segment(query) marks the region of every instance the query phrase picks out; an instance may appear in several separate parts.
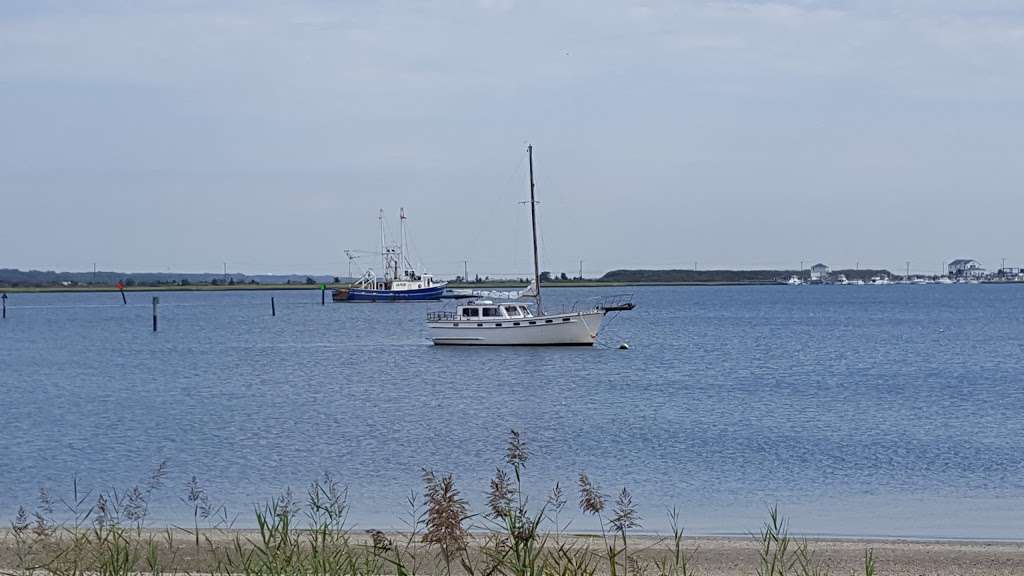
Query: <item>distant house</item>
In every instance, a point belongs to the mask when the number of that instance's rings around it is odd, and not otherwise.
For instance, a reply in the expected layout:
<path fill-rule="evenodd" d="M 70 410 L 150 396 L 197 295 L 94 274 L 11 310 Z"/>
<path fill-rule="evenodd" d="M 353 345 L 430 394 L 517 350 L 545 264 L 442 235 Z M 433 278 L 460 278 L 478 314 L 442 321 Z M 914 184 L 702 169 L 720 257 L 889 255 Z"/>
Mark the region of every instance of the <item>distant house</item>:
<path fill-rule="evenodd" d="M 830 270 L 828 266 L 819 262 L 810 268 L 810 281 L 822 281 L 827 280 L 830 274 Z"/>
<path fill-rule="evenodd" d="M 951 278 L 979 278 L 985 275 L 985 269 L 981 267 L 980 263 L 974 260 L 968 259 L 958 259 L 949 263 L 948 268 L 948 276 Z"/>

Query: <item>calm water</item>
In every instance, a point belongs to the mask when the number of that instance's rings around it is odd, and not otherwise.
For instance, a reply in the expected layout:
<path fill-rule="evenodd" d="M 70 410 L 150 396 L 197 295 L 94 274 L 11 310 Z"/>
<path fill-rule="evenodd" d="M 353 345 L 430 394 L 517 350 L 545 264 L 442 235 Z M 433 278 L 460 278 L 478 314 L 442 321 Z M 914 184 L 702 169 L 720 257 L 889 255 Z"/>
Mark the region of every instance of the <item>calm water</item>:
<path fill-rule="evenodd" d="M 361 527 L 398 527 L 404 500 L 425 466 L 451 471 L 478 509 L 508 428 L 522 430 L 533 452 L 527 475 L 539 495 L 556 481 L 572 486 L 577 472 L 587 470 L 608 493 L 628 485 L 640 505 L 647 530 L 665 528 L 664 509 L 676 505 L 691 533 L 743 533 L 757 529 L 769 504 L 779 503 L 797 531 L 828 534 L 1024 538 L 1024 286 L 866 286 L 862 287 L 636 288 L 637 310 L 616 317 L 604 337 L 609 345 L 628 340 L 633 349 L 483 349 L 432 347 L 425 340 L 423 314 L 438 304 L 320 305 L 317 292 L 275 292 L 279 315 L 270 317 L 269 293 L 161 293 L 161 331 L 150 333 L 150 294 L 131 294 L 128 307 L 115 294 L 11 295 L 7 320 L 0 324 L 0 517 L 9 519 L 21 502 L 31 505 L 39 485 L 66 496 L 76 475 L 81 485 L 96 489 L 122 488 L 142 480 L 153 465 L 166 458 L 172 472 L 152 508 L 158 522 L 179 522 L 187 512 L 178 499 L 191 473 L 206 485 L 212 499 L 240 513 L 289 486 L 299 489 L 329 469 L 350 486 L 354 521 Z M 601 290 L 548 290 L 548 301 L 568 302 L 606 292 Z M 575 528 L 593 527 L 578 517 Z"/>

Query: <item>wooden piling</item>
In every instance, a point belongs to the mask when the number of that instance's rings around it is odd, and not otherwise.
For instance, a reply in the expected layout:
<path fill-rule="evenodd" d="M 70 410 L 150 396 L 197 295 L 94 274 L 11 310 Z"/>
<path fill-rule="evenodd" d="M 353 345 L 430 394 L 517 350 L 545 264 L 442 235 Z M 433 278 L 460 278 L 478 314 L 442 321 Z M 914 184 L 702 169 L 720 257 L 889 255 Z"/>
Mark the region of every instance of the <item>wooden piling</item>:
<path fill-rule="evenodd" d="M 321 305 L 324 306 L 325 304 L 325 296 L 326 286 L 325 284 L 321 284 Z"/>
<path fill-rule="evenodd" d="M 0 297 L 0 301 L 2 301 L 2 319 L 6 319 L 6 302 L 8 297 L 6 293 L 3 293 Z"/>
<path fill-rule="evenodd" d="M 276 313 L 275 300 L 273 296 L 271 298 L 271 302 L 272 316 L 276 316 Z"/>
<path fill-rule="evenodd" d="M 158 328 L 158 311 L 159 297 L 152 297 L 152 326 L 153 332 L 157 332 Z"/>

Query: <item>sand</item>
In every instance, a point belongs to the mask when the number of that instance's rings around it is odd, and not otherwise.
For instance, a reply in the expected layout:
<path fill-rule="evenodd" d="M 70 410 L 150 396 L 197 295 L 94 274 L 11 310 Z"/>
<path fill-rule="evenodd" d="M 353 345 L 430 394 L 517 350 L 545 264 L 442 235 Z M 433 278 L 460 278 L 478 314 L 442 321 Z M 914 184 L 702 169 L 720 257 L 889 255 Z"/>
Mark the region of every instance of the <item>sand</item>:
<path fill-rule="evenodd" d="M 1024 542 L 956 540 L 836 539 L 807 539 L 816 558 L 823 560 L 832 575 L 864 574 L 864 552 L 869 549 L 873 551 L 878 575 L 990 575 L 1024 575 Z M 758 558 L 757 544 L 752 537 L 687 537 L 684 544 L 691 556 L 691 566 L 696 573 L 710 576 L 751 575 L 756 573 Z M 209 550 L 197 553 L 187 533 L 175 529 L 174 544 L 179 550 L 176 557 L 181 569 L 195 573 L 208 571 Z M 646 575 L 655 576 L 653 561 L 667 552 L 670 543 L 664 539 L 651 536 L 638 536 L 630 540 L 631 551 L 647 566 Z M 9 572 L 17 567 L 13 536 L 9 530 L 0 530 L 0 573 Z M 236 536 L 243 538 L 255 538 L 255 532 L 244 530 L 203 532 L 205 538 L 215 547 L 228 546 Z M 569 537 L 576 545 L 590 544 L 595 550 L 600 550 L 601 540 L 596 536 L 576 535 Z M 368 542 L 368 535 L 354 534 L 356 540 Z M 153 537 L 162 538 L 163 532 L 148 531 Z"/>

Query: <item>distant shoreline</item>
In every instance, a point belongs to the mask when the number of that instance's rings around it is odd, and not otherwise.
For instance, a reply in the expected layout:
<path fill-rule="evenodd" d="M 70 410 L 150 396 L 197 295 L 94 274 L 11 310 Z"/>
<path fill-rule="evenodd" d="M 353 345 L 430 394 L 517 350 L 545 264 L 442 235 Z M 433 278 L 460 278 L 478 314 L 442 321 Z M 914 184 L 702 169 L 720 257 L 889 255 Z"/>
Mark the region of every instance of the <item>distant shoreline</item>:
<path fill-rule="evenodd" d="M 648 281 L 627 282 L 623 281 L 595 281 L 551 281 L 543 284 L 544 288 L 600 288 L 661 287 L 732 287 L 755 286 L 785 286 L 783 281 L 714 281 L 702 282 L 668 281 L 664 282 Z M 184 285 L 167 285 L 151 285 L 126 287 L 124 292 L 217 292 L 240 291 L 319 291 L 322 285 L 290 284 Z M 117 286 L 0 286 L 0 293 L 96 293 L 118 292 Z M 469 290 L 524 290 L 528 285 L 520 282 L 503 282 L 455 283 L 449 282 L 448 287 L 452 289 Z M 1011 282 L 985 281 L 980 285 L 1024 285 L 1024 282 Z M 346 283 L 329 283 L 324 285 L 328 291 L 342 287 L 348 287 Z"/>
<path fill-rule="evenodd" d="M 216 285 L 200 284 L 202 285 L 151 285 L 126 287 L 124 292 L 203 292 L 252 291 L 306 290 L 320 291 L 322 285 L 288 284 L 256 284 Z M 751 286 L 783 285 L 778 282 L 755 281 L 749 282 L 623 282 L 601 281 L 552 281 L 543 284 L 544 288 L 592 288 L 658 286 Z M 0 292 L 15 293 L 62 293 L 119 292 L 117 286 L 26 286 L 8 287 L 0 286 Z M 480 283 L 449 283 L 448 287 L 452 289 L 490 290 L 499 289 L 525 289 L 527 285 L 520 282 L 482 282 Z M 338 284 L 330 283 L 325 285 L 327 290 L 349 286 L 345 283 Z"/>

